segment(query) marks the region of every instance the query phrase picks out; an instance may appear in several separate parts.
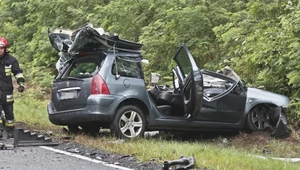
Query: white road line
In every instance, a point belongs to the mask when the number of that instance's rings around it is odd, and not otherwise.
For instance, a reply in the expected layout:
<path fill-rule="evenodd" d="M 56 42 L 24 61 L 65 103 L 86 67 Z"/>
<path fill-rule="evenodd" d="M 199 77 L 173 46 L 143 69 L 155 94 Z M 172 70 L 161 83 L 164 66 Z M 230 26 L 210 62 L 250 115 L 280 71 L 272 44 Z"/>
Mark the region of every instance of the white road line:
<path fill-rule="evenodd" d="M 106 163 L 108 162 L 101 161 L 94 159 L 84 156 L 77 154 L 71 153 L 64 151 L 60 150 L 45 146 L 40 146 L 40 148 L 41 148 L 52 151 L 58 153 L 74 157 L 84 160 L 96 163 L 103 164 L 103 165 L 115 168 L 122 170 L 134 170 L 132 169 L 131 169 L 124 167 L 112 164 Z"/>
<path fill-rule="evenodd" d="M 262 156 L 256 155 L 249 155 L 252 156 L 263 159 L 270 159 L 283 161 L 288 162 L 294 162 L 292 163 L 296 162 L 300 162 L 300 158 L 285 158 L 271 157 Z"/>

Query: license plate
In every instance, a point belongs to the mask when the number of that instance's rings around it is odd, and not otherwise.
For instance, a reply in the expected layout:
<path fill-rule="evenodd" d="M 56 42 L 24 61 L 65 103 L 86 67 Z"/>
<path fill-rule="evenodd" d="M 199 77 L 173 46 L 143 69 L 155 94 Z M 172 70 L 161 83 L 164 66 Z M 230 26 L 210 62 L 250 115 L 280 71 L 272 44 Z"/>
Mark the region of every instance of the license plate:
<path fill-rule="evenodd" d="M 77 98 L 77 90 L 74 90 L 70 91 L 65 91 L 61 92 L 61 96 L 60 99 L 63 100 L 68 99 L 72 99 Z"/>

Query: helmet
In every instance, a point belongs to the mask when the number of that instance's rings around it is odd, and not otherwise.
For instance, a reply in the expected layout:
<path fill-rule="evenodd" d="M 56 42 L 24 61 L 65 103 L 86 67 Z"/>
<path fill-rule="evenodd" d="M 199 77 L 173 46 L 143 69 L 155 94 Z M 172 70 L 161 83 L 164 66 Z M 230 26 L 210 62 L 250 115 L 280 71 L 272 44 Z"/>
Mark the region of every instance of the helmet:
<path fill-rule="evenodd" d="M 5 38 L 0 36 L 0 47 L 5 47 L 7 50 L 8 46 L 8 42 Z"/>

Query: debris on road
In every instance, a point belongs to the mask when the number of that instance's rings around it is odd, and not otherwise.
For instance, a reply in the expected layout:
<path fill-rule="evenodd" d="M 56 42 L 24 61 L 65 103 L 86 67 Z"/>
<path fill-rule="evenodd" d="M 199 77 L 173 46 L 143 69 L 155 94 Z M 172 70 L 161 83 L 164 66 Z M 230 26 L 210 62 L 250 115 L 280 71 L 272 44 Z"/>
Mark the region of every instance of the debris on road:
<path fill-rule="evenodd" d="M 58 143 L 51 141 L 53 140 L 49 137 L 43 136 L 45 135 L 40 135 L 36 133 L 32 133 L 30 130 L 26 130 L 18 128 L 17 127 L 14 131 L 14 145 L 15 147 L 20 146 L 54 146 L 58 145 Z"/>
<path fill-rule="evenodd" d="M 11 150 L 15 148 L 14 145 L 4 144 L 6 143 L 0 143 L 0 150 Z"/>
<path fill-rule="evenodd" d="M 185 170 L 193 168 L 195 165 L 194 156 L 192 155 L 191 157 L 187 157 L 181 156 L 181 158 L 175 160 L 169 161 L 165 161 L 163 164 L 163 166 L 162 170 L 169 170 L 171 166 L 176 166 L 175 168 L 174 170 Z M 176 167 L 178 166 L 179 164 L 179 167 Z"/>

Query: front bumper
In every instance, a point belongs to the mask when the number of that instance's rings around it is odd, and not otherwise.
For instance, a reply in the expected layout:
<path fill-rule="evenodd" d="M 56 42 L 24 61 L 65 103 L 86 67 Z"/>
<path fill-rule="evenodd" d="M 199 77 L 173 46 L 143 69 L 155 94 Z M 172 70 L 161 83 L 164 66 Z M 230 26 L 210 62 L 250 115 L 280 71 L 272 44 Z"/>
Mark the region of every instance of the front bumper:
<path fill-rule="evenodd" d="M 286 113 L 285 113 L 283 108 L 281 107 L 276 107 L 271 110 L 272 113 L 275 113 L 273 114 L 269 114 L 272 115 L 271 118 L 271 119 L 273 123 L 277 123 L 273 125 L 276 127 L 274 128 L 272 134 L 271 132 L 271 137 L 278 138 L 284 138 L 289 136 L 290 134 L 290 130 L 287 126 L 287 118 Z"/>

